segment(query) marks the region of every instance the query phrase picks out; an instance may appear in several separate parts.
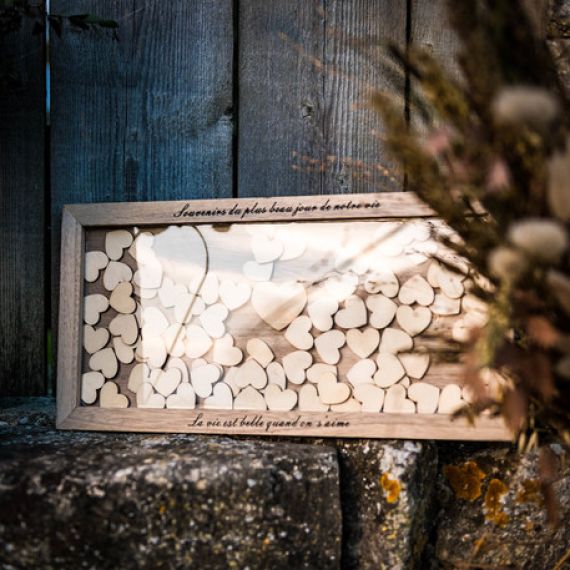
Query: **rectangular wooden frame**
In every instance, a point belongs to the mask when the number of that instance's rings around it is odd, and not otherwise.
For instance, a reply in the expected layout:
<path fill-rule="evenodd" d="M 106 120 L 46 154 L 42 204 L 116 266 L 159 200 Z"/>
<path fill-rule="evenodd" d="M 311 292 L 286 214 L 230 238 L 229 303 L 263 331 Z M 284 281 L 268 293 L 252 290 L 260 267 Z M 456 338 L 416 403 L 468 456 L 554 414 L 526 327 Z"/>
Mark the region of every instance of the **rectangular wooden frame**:
<path fill-rule="evenodd" d="M 116 203 L 64 206 L 62 232 L 57 394 L 57 428 L 62 429 L 143 432 L 203 433 L 329 437 L 351 437 L 503 441 L 512 439 L 500 418 L 480 417 L 474 428 L 464 420 L 451 421 L 448 415 L 407 414 L 286 412 L 257 412 L 204 410 L 108 409 L 80 405 L 81 337 L 83 321 L 84 255 L 85 231 L 96 227 L 151 226 L 170 224 L 237 223 L 271 221 L 376 220 L 435 217 L 433 212 L 412 193 L 378 193 L 350 195 L 231 199 L 163 202 Z"/>

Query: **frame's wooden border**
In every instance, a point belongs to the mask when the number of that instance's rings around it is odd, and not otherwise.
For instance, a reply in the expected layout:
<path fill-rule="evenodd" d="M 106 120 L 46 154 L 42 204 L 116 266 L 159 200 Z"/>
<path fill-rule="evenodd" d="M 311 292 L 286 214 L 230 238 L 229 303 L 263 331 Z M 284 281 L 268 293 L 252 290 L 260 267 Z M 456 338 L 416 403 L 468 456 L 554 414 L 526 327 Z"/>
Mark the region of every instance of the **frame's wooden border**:
<path fill-rule="evenodd" d="M 60 295 L 57 396 L 57 428 L 63 429 L 118 431 L 211 433 L 265 435 L 356 437 L 468 440 L 510 440 L 511 436 L 500 418 L 480 417 L 475 427 L 462 420 L 450 421 L 449 415 L 413 414 L 337 413 L 215 411 L 197 410 L 107 409 L 80 406 L 81 349 L 84 241 L 86 228 L 128 226 L 147 226 L 177 223 L 233 223 L 237 222 L 375 219 L 433 217 L 434 213 L 412 193 L 379 193 L 350 195 L 235 199 L 163 202 L 94 204 L 65 206 L 63 214 Z M 271 212 L 272 206 L 296 209 L 300 204 L 313 210 L 300 212 L 294 216 L 287 212 Z M 262 208 L 265 212 L 243 216 L 235 214 L 236 207 L 243 211 Z M 198 213 L 192 216 L 175 216 L 183 210 Z M 330 209 L 321 209 L 328 202 Z M 360 203 L 369 206 L 357 208 Z"/>

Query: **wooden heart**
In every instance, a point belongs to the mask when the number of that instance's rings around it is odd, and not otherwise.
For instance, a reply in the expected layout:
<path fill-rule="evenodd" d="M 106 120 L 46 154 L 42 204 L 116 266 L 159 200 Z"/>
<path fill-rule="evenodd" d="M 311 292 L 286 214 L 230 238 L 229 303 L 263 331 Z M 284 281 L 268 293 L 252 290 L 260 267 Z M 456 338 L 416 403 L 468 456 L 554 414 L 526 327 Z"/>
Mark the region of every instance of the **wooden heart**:
<path fill-rule="evenodd" d="M 361 403 L 354 398 L 349 398 L 348 400 L 340 404 L 332 405 L 331 410 L 335 412 L 342 412 L 346 413 L 351 412 L 360 412 L 362 408 Z"/>
<path fill-rule="evenodd" d="M 266 403 L 263 395 L 251 386 L 248 386 L 237 395 L 234 401 L 233 408 L 237 410 L 256 410 L 263 411 L 267 409 Z"/>
<path fill-rule="evenodd" d="M 229 311 L 235 310 L 247 303 L 251 295 L 251 287 L 246 283 L 236 283 L 229 280 L 226 280 L 221 283 L 219 290 L 219 295 L 221 300 Z"/>
<path fill-rule="evenodd" d="M 235 378 L 235 383 L 240 388 L 244 388 L 249 385 L 250 385 L 257 389 L 263 389 L 267 384 L 267 374 L 261 365 L 254 359 L 249 359 L 239 368 Z"/>
<path fill-rule="evenodd" d="M 166 400 L 166 407 L 170 409 L 194 409 L 196 405 L 196 395 L 191 385 L 187 383 L 183 383 L 178 386 L 176 393 L 168 396 Z"/>
<path fill-rule="evenodd" d="M 154 240 L 154 235 L 149 232 L 140 232 L 135 237 L 128 251 L 131 256 L 136 261 L 138 265 L 143 265 L 147 263 L 151 263 L 156 260 L 156 255 L 152 248 Z"/>
<path fill-rule="evenodd" d="M 362 403 L 361 410 L 363 412 L 380 412 L 384 402 L 384 390 L 372 384 L 358 384 L 353 391 L 354 397 Z"/>
<path fill-rule="evenodd" d="M 249 279 L 253 281 L 259 282 L 263 282 L 270 281 L 272 276 L 273 270 L 273 263 L 258 264 L 257 262 L 253 261 L 247 261 L 243 266 L 243 272 L 245 276 Z"/>
<path fill-rule="evenodd" d="M 137 341 L 139 329 L 135 315 L 131 314 L 127 315 L 119 314 L 110 321 L 109 328 L 110 333 L 114 336 L 120 336 L 123 342 L 127 345 L 132 345 Z"/>
<path fill-rule="evenodd" d="M 223 383 L 227 385 L 230 389 L 234 398 L 237 394 L 240 392 L 240 388 L 235 384 L 235 376 L 237 375 L 238 369 L 237 367 L 231 367 L 228 369 L 226 369 L 223 380 Z"/>
<path fill-rule="evenodd" d="M 167 371 L 160 370 L 153 379 L 153 384 L 156 391 L 166 398 L 175 392 L 182 379 L 180 371 L 176 368 L 172 368 Z"/>
<path fill-rule="evenodd" d="M 112 342 L 114 351 L 119 362 L 126 364 L 130 364 L 134 359 L 134 351 L 133 347 L 125 344 L 120 337 L 114 337 Z"/>
<path fill-rule="evenodd" d="M 83 330 L 83 345 L 85 349 L 89 354 L 93 354 L 106 346 L 110 336 L 108 330 L 104 328 L 100 328 L 96 329 L 89 325 L 84 325 Z"/>
<path fill-rule="evenodd" d="M 339 307 L 337 300 L 331 297 L 324 297 L 321 293 L 321 297 L 316 299 L 308 304 L 307 311 L 314 327 L 321 332 L 325 332 L 331 329 L 334 323 L 333 318 Z"/>
<path fill-rule="evenodd" d="M 313 361 L 312 355 L 310 353 L 303 351 L 295 351 L 284 356 L 282 360 L 284 370 L 288 380 L 294 384 L 302 384 L 305 379 L 305 370 L 310 367 Z"/>
<path fill-rule="evenodd" d="M 199 297 L 192 293 L 182 293 L 176 298 L 176 302 L 174 308 L 174 313 L 175 321 L 182 324 L 189 323 L 194 315 L 201 315 L 204 311 L 206 307 L 204 301 Z"/>
<path fill-rule="evenodd" d="M 385 328 L 382 334 L 379 351 L 381 353 L 390 353 L 395 354 L 401 352 L 408 352 L 412 350 L 413 346 L 413 339 L 405 332 L 398 329 L 390 328 Z"/>
<path fill-rule="evenodd" d="M 85 275 L 85 280 L 89 282 L 94 282 L 98 279 L 100 271 L 106 268 L 109 262 L 109 260 L 106 254 L 100 251 L 90 251 L 85 254 L 85 263 L 84 267 Z"/>
<path fill-rule="evenodd" d="M 248 341 L 246 345 L 246 349 L 249 355 L 257 361 L 263 368 L 267 368 L 268 366 L 274 358 L 274 355 L 271 349 L 263 340 L 257 338 L 253 338 Z"/>
<path fill-rule="evenodd" d="M 331 276 L 324 282 L 324 286 L 328 293 L 336 300 L 340 302 L 346 299 L 352 295 L 358 286 L 358 276 L 351 273 L 344 273 L 344 274 Z"/>
<path fill-rule="evenodd" d="M 128 248 L 133 243 L 133 236 L 128 230 L 115 230 L 113 231 L 107 232 L 105 239 L 105 249 L 109 259 L 116 261 L 122 257 L 124 249 Z"/>
<path fill-rule="evenodd" d="M 103 286 L 108 291 L 114 290 L 116 286 L 123 282 L 130 282 L 132 278 L 132 271 L 129 266 L 121 262 L 114 261 L 110 261 L 104 272 L 103 279 Z"/>
<path fill-rule="evenodd" d="M 462 405 L 464 403 L 461 398 L 461 388 L 455 384 L 447 384 L 440 392 L 437 413 L 442 414 L 451 414 L 458 410 Z"/>
<path fill-rule="evenodd" d="M 323 404 L 319 398 L 316 387 L 310 384 L 305 384 L 300 389 L 298 398 L 299 402 L 298 407 L 300 411 L 307 412 L 325 412 L 329 410 L 329 405 Z"/>
<path fill-rule="evenodd" d="M 267 366 L 266 371 L 268 379 L 268 384 L 274 384 L 278 386 L 283 389 L 287 388 L 286 387 L 286 379 L 285 372 L 281 364 L 277 362 L 272 362 Z"/>
<path fill-rule="evenodd" d="M 152 408 L 161 409 L 165 407 L 166 401 L 164 396 L 155 392 L 151 383 L 143 382 L 137 391 L 136 395 L 137 407 L 140 408 Z"/>
<path fill-rule="evenodd" d="M 219 281 L 217 276 L 213 273 L 209 273 L 204 277 L 196 278 L 190 283 L 189 289 L 191 293 L 199 294 L 206 305 L 211 305 L 217 302 L 219 298 Z"/>
<path fill-rule="evenodd" d="M 372 384 L 373 381 L 372 377 L 376 371 L 376 365 L 372 359 L 362 359 L 354 364 L 347 373 L 347 380 L 354 386 L 362 384 Z"/>
<path fill-rule="evenodd" d="M 393 320 L 398 307 L 395 302 L 383 295 L 380 294 L 367 297 L 366 304 L 371 313 L 370 318 L 370 325 L 377 329 L 381 329 L 387 327 Z"/>
<path fill-rule="evenodd" d="M 170 359 L 169 358 L 166 368 L 167 371 L 172 368 L 176 368 L 180 371 L 182 380 L 181 381 L 182 383 L 189 382 L 189 376 L 188 369 L 185 363 L 180 357 L 174 357 Z"/>
<path fill-rule="evenodd" d="M 190 372 L 191 383 L 197 396 L 205 398 L 211 395 L 213 390 L 212 386 L 221 378 L 222 373 L 219 367 L 215 364 L 210 363 L 199 366 L 193 366 Z"/>
<path fill-rule="evenodd" d="M 251 242 L 253 254 L 257 263 L 268 263 L 276 260 L 281 256 L 284 251 L 283 244 L 278 240 L 270 238 L 259 234 L 252 237 L 252 242 Z"/>
<path fill-rule="evenodd" d="M 346 343 L 346 338 L 343 332 L 338 330 L 332 330 L 321 334 L 321 335 L 315 339 L 315 347 L 319 355 L 324 362 L 328 364 L 337 364 L 340 359 L 340 348 Z"/>
<path fill-rule="evenodd" d="M 285 337 L 295 348 L 302 350 L 308 350 L 312 348 L 314 340 L 310 332 L 312 325 L 311 319 L 307 316 L 302 315 L 293 320 L 286 330 Z"/>
<path fill-rule="evenodd" d="M 213 360 L 217 363 L 224 366 L 234 366 L 240 363 L 243 357 L 242 351 L 238 348 L 234 346 L 234 341 L 231 335 L 227 334 L 223 337 L 215 341 L 213 352 Z"/>
<path fill-rule="evenodd" d="M 132 369 L 129 376 L 127 387 L 129 391 L 136 393 L 140 387 L 144 382 L 150 382 L 151 371 L 146 363 L 137 363 Z"/>
<path fill-rule="evenodd" d="M 288 227 L 277 231 L 275 236 L 277 240 L 281 241 L 283 247 L 283 251 L 279 259 L 282 261 L 286 261 L 295 259 L 301 256 L 305 252 L 306 244 L 304 237 L 300 233 L 296 233 L 290 226 Z"/>
<path fill-rule="evenodd" d="M 165 277 L 158 291 L 158 296 L 160 301 L 164 308 L 174 307 L 177 303 L 178 299 L 181 295 L 188 294 L 187 289 L 183 284 L 175 284 L 169 277 Z"/>
<path fill-rule="evenodd" d="M 265 399 L 267 407 L 270 411 L 289 411 L 293 409 L 297 402 L 297 394 L 295 391 L 287 389 L 283 390 L 278 386 L 274 384 L 269 384 L 264 392 Z"/>
<path fill-rule="evenodd" d="M 142 310 L 142 338 L 157 337 L 163 334 L 169 326 L 169 321 L 162 311 L 157 307 L 147 307 Z"/>
<path fill-rule="evenodd" d="M 185 354 L 186 348 L 186 333 L 184 327 L 178 323 L 174 323 L 167 328 L 161 335 L 165 345 L 167 353 L 174 357 L 179 358 Z"/>
<path fill-rule="evenodd" d="M 151 263 L 150 261 L 143 265 L 139 265 L 133 277 L 133 281 L 140 289 L 153 289 L 155 290 L 161 287 L 163 276 L 163 271 L 162 266 L 158 260 L 154 259 Z"/>
<path fill-rule="evenodd" d="M 142 361 L 146 361 L 151 368 L 161 368 L 166 360 L 167 356 L 166 347 L 162 337 L 144 337 L 144 334 L 140 342 L 137 347 L 135 354 L 138 354 Z"/>
<path fill-rule="evenodd" d="M 324 363 L 314 363 L 311 367 L 307 369 L 307 380 L 313 383 L 318 383 L 323 376 L 328 373 L 331 373 L 337 376 L 337 368 L 336 366 Z"/>
<path fill-rule="evenodd" d="M 347 345 L 359 358 L 366 358 L 378 348 L 380 337 L 378 330 L 368 327 L 362 331 L 355 329 L 349 330 L 346 334 Z"/>
<path fill-rule="evenodd" d="M 219 338 L 223 337 L 226 331 L 224 322 L 228 315 L 228 310 L 222 303 L 216 303 L 208 307 L 200 314 L 199 319 L 202 326 L 208 335 L 214 338 Z"/>
<path fill-rule="evenodd" d="M 276 330 L 281 330 L 288 326 L 302 311 L 306 304 L 307 298 L 305 287 L 301 283 L 289 282 L 278 285 L 270 282 L 258 283 L 254 286 L 251 301 L 255 310 L 260 317 L 264 321 Z"/>
<path fill-rule="evenodd" d="M 434 300 L 434 293 L 433 289 L 427 281 L 420 275 L 414 275 L 401 286 L 398 298 L 401 303 L 406 305 L 410 305 L 417 302 L 419 305 L 426 306 L 430 305 Z"/>
<path fill-rule="evenodd" d="M 97 396 L 97 391 L 102 387 L 105 382 L 105 377 L 99 372 L 95 372 L 91 371 L 83 374 L 81 380 L 81 399 L 84 403 L 89 405 L 95 403 Z"/>
<path fill-rule="evenodd" d="M 136 309 L 136 301 L 131 297 L 133 290 L 131 283 L 123 282 L 118 285 L 111 293 L 109 303 L 112 308 L 119 313 L 126 314 L 133 313 Z"/>
<path fill-rule="evenodd" d="M 432 313 L 443 316 L 454 315 L 461 313 L 461 299 L 452 299 L 448 297 L 442 293 L 435 294 L 434 303 L 430 306 Z"/>
<path fill-rule="evenodd" d="M 336 375 L 328 374 L 321 379 L 317 385 L 318 389 L 319 397 L 322 403 L 327 404 L 339 404 L 346 401 L 350 397 L 351 391 L 348 385 L 337 381 Z"/>
<path fill-rule="evenodd" d="M 417 412 L 420 413 L 434 414 L 438 406 L 439 396 L 439 388 L 430 384 L 423 382 L 416 382 L 407 389 L 408 398 L 417 403 Z"/>
<path fill-rule="evenodd" d="M 432 313 L 427 307 L 419 307 L 413 308 L 407 305 L 403 305 L 397 308 L 396 319 L 401 328 L 411 336 L 415 336 L 423 332 L 431 324 Z"/>
<path fill-rule="evenodd" d="M 157 296 L 158 290 L 156 289 L 151 289 L 141 288 L 135 284 L 133 288 L 134 293 L 139 299 L 146 300 L 152 299 Z"/>
<path fill-rule="evenodd" d="M 404 376 L 405 371 L 401 363 L 395 355 L 387 353 L 378 354 L 377 360 L 378 370 L 374 376 L 374 383 L 382 388 L 387 388 L 393 385 Z"/>
<path fill-rule="evenodd" d="M 129 405 L 129 401 L 127 397 L 119 393 L 119 389 L 116 383 L 107 380 L 101 388 L 99 394 L 100 408 L 127 408 Z"/>
<path fill-rule="evenodd" d="M 406 376 L 405 376 L 397 383 L 400 385 L 401 385 L 407 389 L 410 385 L 410 381 L 408 377 Z"/>
<path fill-rule="evenodd" d="M 118 361 L 112 348 L 108 347 L 96 352 L 90 357 L 89 364 L 90 370 L 99 371 L 108 379 L 115 377 L 118 370 Z"/>
<path fill-rule="evenodd" d="M 466 278 L 466 275 L 452 271 L 452 270 L 440 265 L 437 276 L 437 281 L 442 292 L 448 297 L 454 299 L 459 299 L 464 294 L 465 290 L 463 282 Z"/>
<path fill-rule="evenodd" d="M 231 410 L 233 407 L 233 396 L 230 387 L 224 383 L 218 383 L 214 385 L 212 395 L 205 399 L 203 405 L 204 409 L 226 409 Z"/>
<path fill-rule="evenodd" d="M 359 296 L 351 296 L 345 300 L 345 307 L 337 312 L 335 316 L 335 323 L 342 328 L 348 329 L 361 327 L 367 323 L 368 317 L 364 301 Z"/>
<path fill-rule="evenodd" d="M 413 353 L 401 353 L 397 355 L 404 368 L 407 375 L 412 378 L 417 379 L 422 379 L 429 367 L 430 361 L 429 353 L 425 352 L 417 352 Z"/>
<path fill-rule="evenodd" d="M 374 273 L 368 276 L 367 277 L 364 283 L 364 290 L 370 294 L 374 294 L 381 293 L 384 297 L 393 298 L 399 293 L 399 283 L 397 277 L 390 270 L 385 272 Z"/>
<path fill-rule="evenodd" d="M 84 300 L 84 322 L 90 325 L 95 325 L 100 319 L 100 314 L 108 309 L 109 305 L 109 301 L 104 295 L 98 294 L 93 294 L 85 296 Z"/>
<path fill-rule="evenodd" d="M 406 398 L 406 389 L 397 383 L 396 385 L 390 386 L 386 392 L 385 396 L 383 409 L 384 413 L 395 413 L 414 414 L 416 410 L 414 402 Z"/>

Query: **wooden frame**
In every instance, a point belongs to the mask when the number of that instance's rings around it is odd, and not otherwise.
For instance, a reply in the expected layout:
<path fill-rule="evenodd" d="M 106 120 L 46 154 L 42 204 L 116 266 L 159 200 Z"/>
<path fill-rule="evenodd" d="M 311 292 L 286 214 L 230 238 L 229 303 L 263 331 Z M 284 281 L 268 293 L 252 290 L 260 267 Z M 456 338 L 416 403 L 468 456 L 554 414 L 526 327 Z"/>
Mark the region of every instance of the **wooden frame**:
<path fill-rule="evenodd" d="M 57 428 L 64 429 L 118 431 L 211 433 L 267 435 L 469 440 L 510 440 L 511 436 L 501 420 L 484 416 L 478 419 L 475 428 L 463 420 L 451 421 L 447 414 L 393 414 L 354 412 L 291 412 L 146 409 L 136 408 L 116 409 L 82 406 L 80 400 L 80 380 L 82 369 L 82 340 L 84 280 L 84 256 L 86 232 L 98 228 L 113 228 L 189 224 L 347 220 L 393 220 L 413 218 L 433 218 L 433 212 L 412 193 L 380 193 L 363 195 L 259 198 L 143 203 L 120 203 L 65 206 L 63 214 L 57 397 Z"/>

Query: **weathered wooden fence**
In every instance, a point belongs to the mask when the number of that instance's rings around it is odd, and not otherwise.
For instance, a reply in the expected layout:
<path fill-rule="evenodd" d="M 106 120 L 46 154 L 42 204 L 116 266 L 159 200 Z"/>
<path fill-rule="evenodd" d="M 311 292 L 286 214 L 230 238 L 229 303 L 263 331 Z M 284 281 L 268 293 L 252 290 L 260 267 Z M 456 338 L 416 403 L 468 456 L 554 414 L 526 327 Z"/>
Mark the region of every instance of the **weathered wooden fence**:
<path fill-rule="evenodd" d="M 388 39 L 401 45 L 420 42 L 450 60 L 455 40 L 446 27 L 442 0 L 129 0 L 51 0 L 53 14 L 93 14 L 119 22 L 118 42 L 105 33 L 67 31 L 62 38 L 52 37 L 50 49 L 51 71 L 51 129 L 45 127 L 44 44 L 26 28 L 11 45 L 23 84 L 13 97 L 0 101 L 0 218 L 2 242 L 0 257 L 0 395 L 36 395 L 53 389 L 46 378 L 53 347 L 50 334 L 57 327 L 59 227 L 64 203 L 360 192 L 402 189 L 402 177 L 395 173 L 382 145 L 381 124 L 365 104 L 370 89 L 385 87 L 406 93 L 406 76 L 393 78 L 380 63 L 382 47 Z M 403 97 L 402 114 L 408 103 Z"/>

